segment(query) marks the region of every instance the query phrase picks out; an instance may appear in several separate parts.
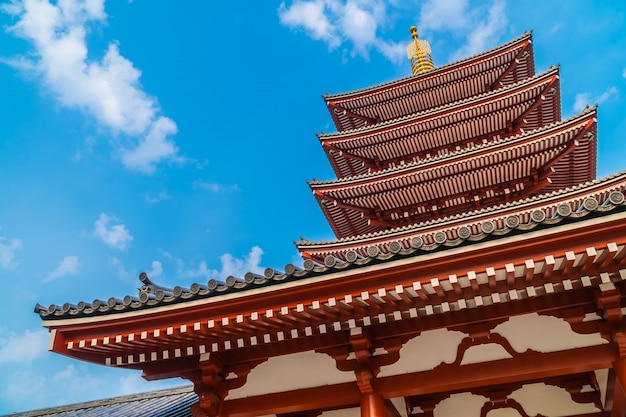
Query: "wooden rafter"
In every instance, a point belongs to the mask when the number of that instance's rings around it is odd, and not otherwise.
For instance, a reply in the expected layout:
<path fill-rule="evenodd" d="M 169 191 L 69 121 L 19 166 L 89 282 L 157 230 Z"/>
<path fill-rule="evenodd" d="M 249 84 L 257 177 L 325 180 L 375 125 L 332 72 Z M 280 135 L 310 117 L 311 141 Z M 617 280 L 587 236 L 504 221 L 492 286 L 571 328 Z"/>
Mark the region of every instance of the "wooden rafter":
<path fill-rule="evenodd" d="M 502 80 L 516 69 L 520 62 L 529 52 L 531 41 L 527 40 L 519 50 L 514 58 L 506 69 L 492 84 L 488 86 L 487 90 L 490 91 L 499 88 L 503 85 Z"/>

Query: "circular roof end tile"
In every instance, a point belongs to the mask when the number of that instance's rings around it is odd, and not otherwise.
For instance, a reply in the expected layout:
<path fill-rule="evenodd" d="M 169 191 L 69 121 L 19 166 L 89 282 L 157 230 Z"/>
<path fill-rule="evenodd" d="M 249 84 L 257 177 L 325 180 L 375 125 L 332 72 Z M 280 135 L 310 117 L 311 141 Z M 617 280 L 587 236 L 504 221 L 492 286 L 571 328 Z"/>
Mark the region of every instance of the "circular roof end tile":
<path fill-rule="evenodd" d="M 423 246 L 423 239 L 420 237 L 413 237 L 412 239 L 411 237 L 410 243 L 412 248 L 417 249 Z"/>
<path fill-rule="evenodd" d="M 399 241 L 394 241 L 389 244 L 389 248 L 390 252 L 395 254 L 400 252 L 402 250 L 402 246 Z"/>
<path fill-rule="evenodd" d="M 446 242 L 447 238 L 446 233 L 440 231 L 436 233 L 435 232 L 434 239 L 437 244 L 442 244 Z"/>
<path fill-rule="evenodd" d="M 625 198 L 623 193 L 619 191 L 612 191 L 609 196 L 609 200 L 612 204 L 617 205 L 619 205 L 623 203 Z"/>
<path fill-rule="evenodd" d="M 471 235 L 471 231 L 469 227 L 465 226 L 460 226 L 457 231 L 459 238 L 464 239 L 464 240 L 470 237 Z"/>
<path fill-rule="evenodd" d="M 545 213 L 543 210 L 537 209 L 538 210 L 534 210 L 531 214 L 531 217 L 532 221 L 536 223 L 540 223 L 544 221 L 546 217 Z"/>
<path fill-rule="evenodd" d="M 588 197 L 590 198 L 586 198 L 583 202 L 583 206 L 586 210 L 591 211 L 593 211 L 597 209 L 599 205 L 597 200 L 593 197 Z"/>
<path fill-rule="evenodd" d="M 355 262 L 358 258 L 358 255 L 356 251 L 352 250 L 351 250 L 347 252 L 345 256 L 347 262 L 351 263 Z"/>
<path fill-rule="evenodd" d="M 557 208 L 557 212 L 559 216 L 563 217 L 567 217 L 572 214 L 572 209 L 570 205 L 565 203 L 564 204 L 560 204 Z"/>
<path fill-rule="evenodd" d="M 378 247 L 376 246 L 370 246 L 367 248 L 367 252 L 368 256 L 373 257 L 371 258 L 378 256 L 378 255 L 380 252 Z"/>
<path fill-rule="evenodd" d="M 520 223 L 519 217 L 517 216 L 510 216 L 506 218 L 506 224 L 509 228 L 513 229 L 518 227 Z"/>
<path fill-rule="evenodd" d="M 486 221 L 481 224 L 481 229 L 483 233 L 488 234 L 492 233 L 495 229 L 495 225 L 493 221 Z"/>

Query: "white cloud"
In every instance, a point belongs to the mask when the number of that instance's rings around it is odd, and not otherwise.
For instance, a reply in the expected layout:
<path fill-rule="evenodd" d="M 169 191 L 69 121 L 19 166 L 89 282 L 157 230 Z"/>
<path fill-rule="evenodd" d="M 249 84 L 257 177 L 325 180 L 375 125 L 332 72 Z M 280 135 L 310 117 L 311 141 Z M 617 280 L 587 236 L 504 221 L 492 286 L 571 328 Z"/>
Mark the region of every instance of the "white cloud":
<path fill-rule="evenodd" d="M 177 132 L 176 124 L 170 119 L 159 115 L 158 101 L 143 91 L 139 81 L 141 73 L 131 62 L 120 54 L 118 44 L 110 43 L 101 62 L 88 60 L 88 48 L 85 38 L 90 26 L 96 23 L 105 24 L 104 0 L 65 0 L 53 5 L 47 0 L 24 0 L 13 3 L 3 9 L 19 19 L 10 32 L 31 42 L 34 47 L 34 59 L 23 57 L 7 61 L 22 70 L 33 70 L 40 76 L 62 105 L 84 111 L 117 135 L 122 134 L 131 144 L 117 145 L 123 163 L 127 168 L 147 173 L 154 171 L 156 164 L 164 160 L 180 160 L 177 147 L 169 137 Z"/>
<path fill-rule="evenodd" d="M 44 278 L 44 282 L 56 280 L 57 279 L 69 275 L 74 275 L 78 272 L 80 264 L 77 256 L 66 256 L 55 269 L 51 272 Z"/>
<path fill-rule="evenodd" d="M 3 377 L 3 390 L 0 390 L 0 396 L 4 404 L 12 404 L 24 408 L 32 409 L 34 404 L 40 404 L 42 400 L 45 396 L 47 391 L 46 386 L 46 379 L 45 375 L 39 373 L 35 373 L 29 370 L 18 370 Z"/>
<path fill-rule="evenodd" d="M 601 94 L 597 96 L 592 97 L 591 93 L 585 92 L 576 94 L 575 101 L 573 105 L 573 109 L 575 112 L 579 112 L 583 110 L 587 105 L 595 104 L 599 104 L 619 95 L 618 89 L 614 86 L 611 86 Z"/>
<path fill-rule="evenodd" d="M 504 31 L 507 25 L 507 20 L 505 12 L 505 3 L 502 1 L 495 1 L 489 9 L 487 19 L 480 21 L 475 25 L 475 29 L 468 35 L 468 42 L 457 53 L 462 57 L 472 55 L 488 49 L 491 45 L 497 41 L 499 37 Z"/>
<path fill-rule="evenodd" d="M 367 0 L 349 0 L 345 1 L 337 0 L 297 0 L 288 8 L 283 1 L 278 10 L 279 17 L 282 24 L 294 29 L 303 29 L 311 39 L 325 41 L 331 50 L 345 44 L 351 51 L 351 56 L 360 55 L 367 59 L 371 50 L 376 50 L 393 62 L 399 62 L 404 55 L 406 46 L 381 38 L 377 33 L 380 26 L 388 21 L 385 3 Z"/>
<path fill-rule="evenodd" d="M 0 236 L 0 264 L 3 268 L 7 269 L 15 267 L 17 263 L 16 258 L 17 252 L 22 249 L 22 240 L 13 238 L 7 241 L 7 243 L 3 243 L 7 240 L 5 237 Z"/>
<path fill-rule="evenodd" d="M 147 195 L 145 198 L 146 202 L 150 204 L 157 203 L 162 201 L 171 199 L 171 197 L 167 192 L 166 190 L 162 190 L 155 196 L 151 196 Z"/>
<path fill-rule="evenodd" d="M 116 249 L 124 250 L 133 239 L 133 237 L 124 224 L 120 223 L 118 219 L 113 216 L 110 216 L 102 212 L 94 224 L 94 235 L 97 237 L 110 247 Z"/>
<path fill-rule="evenodd" d="M 239 187 L 236 185 L 225 185 L 217 183 L 206 182 L 202 181 L 196 181 L 192 186 L 199 188 L 209 191 L 214 192 L 219 192 L 238 191 Z"/>
<path fill-rule="evenodd" d="M 66 396 L 64 403 L 71 402 L 75 402 L 77 398 L 83 397 L 87 394 L 100 391 L 105 389 L 103 381 L 87 372 L 85 369 L 77 369 L 74 363 L 66 366 L 63 370 L 59 371 L 53 375 L 51 379 L 53 383 L 64 387 L 64 392 Z"/>
<path fill-rule="evenodd" d="M 109 261 L 109 265 L 116 270 L 117 276 L 125 280 L 134 282 L 138 275 L 135 269 L 128 271 L 123 263 L 120 259 L 116 257 L 112 257 Z"/>
<path fill-rule="evenodd" d="M 455 60 L 469 56 L 486 50 L 493 46 L 504 32 L 507 25 L 507 19 L 505 11 L 506 3 L 502 0 L 494 0 L 488 8 L 484 4 L 471 8 L 468 0 L 428 0 L 422 5 L 418 27 L 419 31 L 451 31 L 463 36 L 466 41 L 462 46 L 452 53 L 450 59 Z"/>
<path fill-rule="evenodd" d="M 329 20 L 325 14 L 326 2 L 322 0 L 316 1 L 297 1 L 293 3 L 291 7 L 287 8 L 284 2 L 279 6 L 279 17 L 282 24 L 294 28 L 302 27 L 312 39 L 325 41 L 331 49 L 338 47 L 341 41 L 339 37 L 336 33 L 337 29 Z"/>
<path fill-rule="evenodd" d="M 622 72 L 622 77 L 625 78 L 626 78 L 626 68 L 624 68 Z"/>
<path fill-rule="evenodd" d="M 87 136 L 84 140 L 84 144 L 82 148 L 77 148 L 72 158 L 72 160 L 76 162 L 81 161 L 85 157 L 91 155 L 96 144 L 96 139 L 91 136 Z"/>
<path fill-rule="evenodd" d="M 176 125 L 171 119 L 161 116 L 152 123 L 148 133 L 139 143 L 134 149 L 127 149 L 123 150 L 122 160 L 125 166 L 148 174 L 154 172 L 157 163 L 163 159 L 170 159 L 176 162 L 182 162 L 183 158 L 174 156 L 179 152 L 173 142 L 167 139 L 168 135 L 173 135 L 177 133 L 177 129 Z"/>
<path fill-rule="evenodd" d="M 175 261 L 179 270 L 179 275 L 190 278 L 203 277 L 207 279 L 214 279 L 223 280 L 229 276 L 242 277 L 248 272 L 261 273 L 265 270 L 260 264 L 262 259 L 263 251 L 260 247 L 254 246 L 249 253 L 240 258 L 235 257 L 228 252 L 220 257 L 221 265 L 221 269 L 209 269 L 205 261 L 201 261 L 196 268 L 188 268 L 180 258 L 177 258 L 168 253 L 164 254 L 166 257 Z"/>
<path fill-rule="evenodd" d="M 147 271 L 147 275 L 152 278 L 155 278 L 161 276 L 163 272 L 162 265 L 163 264 L 159 261 L 152 261 L 151 266 L 151 270 Z"/>
<path fill-rule="evenodd" d="M 467 10 L 468 4 L 468 0 L 427 0 L 422 5 L 420 12 L 418 30 L 443 30 L 467 28 L 472 23 Z"/>
<path fill-rule="evenodd" d="M 34 331 L 26 330 L 23 335 L 16 335 L 12 334 L 7 337 L 0 337 L 0 363 L 12 363 L 29 364 L 34 360 L 46 354 L 47 350 L 49 336 L 48 331 L 44 329 Z"/>

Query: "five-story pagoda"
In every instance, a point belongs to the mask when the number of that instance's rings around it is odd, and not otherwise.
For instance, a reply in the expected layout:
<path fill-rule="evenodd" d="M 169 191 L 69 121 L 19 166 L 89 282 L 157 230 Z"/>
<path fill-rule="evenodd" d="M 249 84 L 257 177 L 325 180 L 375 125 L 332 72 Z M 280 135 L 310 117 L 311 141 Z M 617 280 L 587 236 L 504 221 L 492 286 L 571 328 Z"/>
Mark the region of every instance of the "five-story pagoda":
<path fill-rule="evenodd" d="M 338 131 L 317 136 L 338 179 L 309 184 L 337 239 L 323 242 L 300 241 L 296 244 L 305 261 L 302 269 L 290 264 L 282 272 L 269 268 L 264 273 L 170 289 L 158 286 L 142 273 L 139 296 L 36 308 L 51 333 L 51 350 L 96 364 L 142 370 L 145 379 L 181 377 L 192 381 L 200 402 L 191 408 L 194 416 L 453 416 L 486 416 L 492 409 L 505 416 L 624 416 L 626 412 L 626 334 L 621 323 L 626 274 L 626 173 L 595 181 L 597 108 L 590 108 L 566 120 L 561 120 L 559 67 L 535 75 L 531 33 L 476 56 L 435 68 L 427 45 L 412 27 L 413 42 L 406 48 L 414 75 L 362 90 L 323 97 Z"/>

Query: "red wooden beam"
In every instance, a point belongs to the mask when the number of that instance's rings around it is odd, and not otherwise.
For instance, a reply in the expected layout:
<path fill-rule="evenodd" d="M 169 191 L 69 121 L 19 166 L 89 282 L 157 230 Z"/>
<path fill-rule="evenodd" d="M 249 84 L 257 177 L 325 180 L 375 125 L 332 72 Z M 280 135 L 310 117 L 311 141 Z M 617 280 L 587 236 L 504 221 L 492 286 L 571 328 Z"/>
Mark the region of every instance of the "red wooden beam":
<path fill-rule="evenodd" d="M 477 387 L 498 386 L 496 385 L 591 371 L 611 367 L 616 355 L 614 347 L 609 344 L 547 353 L 528 352 L 509 359 L 459 366 L 442 366 L 430 371 L 386 377 L 375 380 L 374 385 L 376 391 L 382 393 L 385 398 L 401 397 L 449 391 L 468 390 Z"/>

